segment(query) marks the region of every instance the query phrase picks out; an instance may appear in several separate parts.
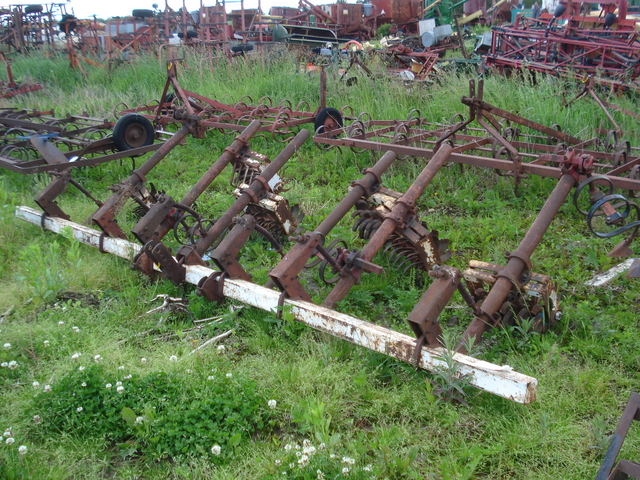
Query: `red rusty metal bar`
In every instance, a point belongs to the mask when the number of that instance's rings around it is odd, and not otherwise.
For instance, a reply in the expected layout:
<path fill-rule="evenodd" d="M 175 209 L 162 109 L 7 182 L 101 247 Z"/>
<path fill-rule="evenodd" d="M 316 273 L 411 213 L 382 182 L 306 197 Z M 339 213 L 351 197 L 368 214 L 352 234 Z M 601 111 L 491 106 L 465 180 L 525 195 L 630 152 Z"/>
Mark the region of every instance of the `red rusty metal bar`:
<path fill-rule="evenodd" d="M 351 189 L 347 195 L 321 223 L 313 232 L 309 232 L 296 238 L 298 243 L 287 253 L 281 262 L 269 273 L 271 280 L 267 286 L 274 284 L 282 291 L 286 293 L 288 298 L 301 299 L 310 301 L 311 297 L 300 283 L 298 277 L 307 261 L 317 252 L 317 247 L 323 244 L 326 237 L 338 223 L 360 199 L 368 197 L 379 189 L 382 175 L 396 159 L 396 155 L 392 152 L 386 152 L 374 166 L 367 170 L 363 178 L 354 182 Z"/>
<path fill-rule="evenodd" d="M 142 165 L 137 169 L 133 171 L 132 175 L 117 186 L 117 190 L 92 216 L 92 222 L 96 224 L 103 232 L 110 236 L 121 238 L 126 238 L 126 235 L 117 223 L 116 214 L 136 189 L 145 182 L 147 174 L 176 146 L 186 137 L 197 124 L 196 120 L 189 120 Z"/>
<path fill-rule="evenodd" d="M 573 188 L 577 184 L 578 176 L 574 171 L 566 171 L 562 176 L 516 251 L 507 254 L 508 264 L 497 274 L 498 278 L 480 307 L 482 314 L 475 317 L 464 332 L 456 347 L 458 351 L 465 352 L 465 345 L 478 340 L 486 330 L 500 322 L 501 317 L 498 312 L 505 301 L 510 291 L 524 282 L 523 276 L 531 270 L 531 256 L 541 241 L 544 234 Z"/>
<path fill-rule="evenodd" d="M 437 151 L 420 174 L 406 192 L 396 203 L 392 210 L 387 216 L 363 250 L 359 253 L 358 258 L 362 265 L 372 261 L 374 257 L 383 246 L 391 234 L 404 223 L 406 215 L 414 208 L 415 203 L 438 172 L 447 161 L 454 148 L 446 142 Z M 322 305 L 328 308 L 333 308 L 346 295 L 353 285 L 358 282 L 364 268 L 355 264 L 347 270 L 348 275 L 343 276 L 325 299 Z"/>
<path fill-rule="evenodd" d="M 218 176 L 230 162 L 236 160 L 242 151 L 247 147 L 249 139 L 260 129 L 260 121 L 254 120 L 234 141 L 212 165 L 184 197 L 180 202 L 175 212 L 169 213 L 176 205 L 171 197 L 166 196 L 157 203 L 153 205 L 147 214 L 137 223 L 132 232 L 140 242 L 144 244 L 153 236 L 158 240 L 162 239 L 173 226 L 183 210 L 181 207 L 190 207 Z"/>
<path fill-rule="evenodd" d="M 195 246 L 183 246 L 175 257 L 180 261 L 188 263 L 203 263 L 201 257 L 207 250 L 225 231 L 233 222 L 233 218 L 251 203 L 258 203 L 259 197 L 265 190 L 269 189 L 268 182 L 299 149 L 304 142 L 309 138 L 310 134 L 307 130 L 301 130 L 295 137 L 252 183 L 249 187 L 243 190 L 240 196 L 234 203 L 201 238 Z"/>
<path fill-rule="evenodd" d="M 596 480 L 605 480 L 609 479 L 617 457 L 621 449 L 629 429 L 634 420 L 640 421 L 640 394 L 633 392 L 623 413 L 620 419 L 616 430 L 612 436 L 610 444 L 596 477 Z M 616 477 L 612 480 L 627 478 L 627 476 Z M 636 463 L 636 468 L 635 472 L 638 472 Z M 637 476 L 632 478 L 639 478 Z"/>

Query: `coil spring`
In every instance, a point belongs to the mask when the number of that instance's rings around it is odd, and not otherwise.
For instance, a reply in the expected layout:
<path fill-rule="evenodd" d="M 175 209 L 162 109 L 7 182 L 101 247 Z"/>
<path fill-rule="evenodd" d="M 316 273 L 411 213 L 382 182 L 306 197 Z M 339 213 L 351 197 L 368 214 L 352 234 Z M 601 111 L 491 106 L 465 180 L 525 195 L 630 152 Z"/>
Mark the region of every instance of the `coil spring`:
<path fill-rule="evenodd" d="M 417 247 L 400 235 L 394 232 L 387 240 L 383 252 L 389 256 L 390 264 L 395 268 L 403 268 L 403 273 L 412 268 L 427 271 L 432 265 L 425 265 Z M 353 213 L 354 217 L 359 217 L 355 220 L 352 230 L 357 231 L 359 238 L 366 240 L 371 239 L 382 223 L 382 216 L 374 210 L 358 210 Z"/>
<path fill-rule="evenodd" d="M 640 227 L 640 209 L 636 203 L 627 199 L 624 195 L 613 193 L 613 185 L 611 181 L 607 176 L 596 175 L 588 178 L 579 185 L 574 194 L 574 205 L 581 214 L 585 215 L 588 227 L 592 234 L 600 238 L 611 238 L 622 234 L 631 230 L 631 234 L 628 238 L 629 241 L 637 236 L 637 232 Z M 603 181 L 609 184 L 608 192 L 594 202 L 588 211 L 583 210 L 578 204 L 578 198 L 583 189 L 587 187 L 595 181 Z M 610 226 L 621 224 L 621 226 L 611 231 L 603 232 L 597 230 L 593 223 L 595 219 L 607 215 L 603 209 L 604 205 L 608 204 L 615 210 L 615 214 L 610 215 L 605 217 L 605 225 Z M 633 213 L 635 213 L 635 220 L 631 221 Z M 612 202 L 618 202 L 613 205 Z"/>

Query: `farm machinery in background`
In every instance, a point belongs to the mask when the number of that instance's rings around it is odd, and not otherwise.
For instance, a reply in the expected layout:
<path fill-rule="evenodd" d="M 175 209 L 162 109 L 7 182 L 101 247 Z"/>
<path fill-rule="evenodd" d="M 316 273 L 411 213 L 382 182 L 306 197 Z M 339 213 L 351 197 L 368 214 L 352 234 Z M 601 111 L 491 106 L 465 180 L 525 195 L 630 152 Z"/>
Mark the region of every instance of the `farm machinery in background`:
<path fill-rule="evenodd" d="M 501 70 L 525 69 L 584 81 L 590 76 L 594 82 L 619 90 L 638 90 L 638 77 L 640 73 L 640 44 L 634 19 L 627 18 L 628 0 L 608 0 L 601 3 L 602 9 L 598 11 L 590 11 L 588 3 L 559 2 L 552 13 L 541 13 L 537 18 L 518 16 L 513 26 L 493 27 L 490 46 L 485 58 L 486 65 Z"/>

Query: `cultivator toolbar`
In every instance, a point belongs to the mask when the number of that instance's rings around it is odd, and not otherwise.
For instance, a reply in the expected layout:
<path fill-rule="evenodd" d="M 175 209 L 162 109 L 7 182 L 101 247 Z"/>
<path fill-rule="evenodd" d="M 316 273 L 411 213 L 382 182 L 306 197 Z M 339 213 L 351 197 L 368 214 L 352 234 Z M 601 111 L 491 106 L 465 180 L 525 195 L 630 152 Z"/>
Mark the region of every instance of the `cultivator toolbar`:
<path fill-rule="evenodd" d="M 249 148 L 249 140 L 265 128 L 260 120 L 245 118 L 241 122 L 250 122 L 180 201 L 147 185 L 147 177 L 171 149 L 191 133 L 201 134 L 212 127 L 209 116 L 201 119 L 192 93 L 183 91 L 171 75 L 164 88 L 163 98 L 172 84 L 185 108 L 172 107 L 173 119 L 183 126 L 126 179 L 111 187 L 112 195 L 91 217 L 102 233 L 49 217 L 21 207 L 17 215 L 54 230 L 70 224 L 84 242 L 131 259 L 139 270 L 150 275 L 159 270 L 176 285 L 188 282 L 197 285 L 199 294 L 214 302 L 228 297 L 269 310 L 289 306 L 298 320 L 363 346 L 431 369 L 443 343 L 439 317 L 457 291 L 473 316 L 455 348 L 463 353 L 491 327 L 516 324 L 544 332 L 557 318 L 559 310 L 555 286 L 550 276 L 534 272 L 531 258 L 567 197 L 573 192 L 574 201 L 597 236 L 599 227 L 609 227 L 603 237 L 628 232 L 628 237 L 612 251 L 611 255 L 626 255 L 640 225 L 637 205 L 612 191 L 615 187 L 640 192 L 640 179 L 635 177 L 640 158 L 628 144 L 595 138 L 584 141 L 490 105 L 482 99 L 482 84 L 470 83 L 470 95 L 461 100 L 469 109 L 469 119 L 457 115 L 449 125 L 429 124 L 415 111 L 404 121 L 375 121 L 365 114 L 353 119 L 350 125 L 321 125 L 313 139 L 321 147 L 341 146 L 385 152 L 364 174 L 319 225 L 306 231 L 300 227 L 301 213 L 285 201 L 279 172 L 311 135 L 302 128 L 272 161 Z M 449 242 L 427 226 L 418 207 L 421 197 L 437 174 L 451 162 L 488 167 L 512 177 L 517 188 L 529 174 L 558 178 L 557 184 L 518 247 L 507 254 L 505 266 L 474 260 L 463 270 L 445 264 L 450 259 Z M 423 270 L 432 281 L 407 319 L 416 340 L 334 311 L 365 274 L 383 274 L 385 269 L 374 261 L 382 251 L 391 256 L 391 268 Z M 535 398 L 535 380 L 483 364 L 474 371 L 474 361 L 458 353 L 460 364 L 472 369 L 476 386 L 525 403 Z M 255 285 L 241 255 L 253 231 L 265 238 L 282 259 L 269 271 L 266 285 Z M 404 154 L 428 160 L 406 192 L 394 192 L 383 185 L 384 172 Z M 234 201 L 221 215 L 204 212 L 196 203 L 229 164 Z M 351 210 L 361 249 L 350 248 L 347 238 L 330 239 L 332 232 Z M 136 203 L 140 218 L 130 231 L 141 246 L 129 244 L 120 213 L 130 198 Z M 333 288 L 314 306 L 304 270 L 316 267 L 321 281 Z M 158 103 L 155 120 L 166 118 L 167 101 Z M 589 209 L 583 208 L 585 190 L 589 192 Z M 135 118 L 149 119 L 137 113 L 128 113 Z M 286 250 L 286 239 L 294 243 Z M 319 293 L 314 284 L 313 298 Z M 473 120 L 482 128 L 470 126 Z"/>
<path fill-rule="evenodd" d="M 308 302 L 285 299 L 276 291 L 245 280 L 226 278 L 212 269 L 197 265 L 185 265 L 185 282 L 195 285 L 217 274 L 220 278 L 217 291 L 220 298 L 229 298 L 266 311 L 279 311 L 284 307 L 297 320 L 323 332 L 402 361 L 414 363 L 412 355 L 415 348 L 415 340 L 408 336 Z M 467 378 L 470 385 L 519 403 L 528 404 L 536 400 L 537 379 L 513 371 L 509 366 L 499 366 L 458 353 L 453 356 L 459 373 Z M 61 234 L 64 228 L 70 229 L 74 238 L 83 243 L 129 260 L 142 250 L 140 246 L 122 239 L 103 237 L 95 230 L 62 219 L 49 217 L 41 222 L 45 229 Z M 423 348 L 417 367 L 431 371 L 447 367 L 442 358 L 444 353 L 443 348 Z M 39 226 L 42 219 L 41 213 L 28 207 L 19 207 L 16 212 L 17 217 Z"/>

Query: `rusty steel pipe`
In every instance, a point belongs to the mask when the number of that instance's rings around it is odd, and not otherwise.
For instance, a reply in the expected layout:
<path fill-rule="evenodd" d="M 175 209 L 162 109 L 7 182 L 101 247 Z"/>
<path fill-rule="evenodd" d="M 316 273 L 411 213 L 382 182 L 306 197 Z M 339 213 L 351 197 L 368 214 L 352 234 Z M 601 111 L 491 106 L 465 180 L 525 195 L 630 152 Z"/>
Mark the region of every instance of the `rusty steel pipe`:
<path fill-rule="evenodd" d="M 186 257 L 192 249 L 200 258 L 207 250 L 224 232 L 233 222 L 233 218 L 236 216 L 247 206 L 264 191 L 268 182 L 300 148 L 303 143 L 309 138 L 310 134 L 308 130 L 302 129 L 294 138 L 251 184 L 248 188 L 244 190 L 240 196 L 233 204 L 202 237 L 194 247 L 188 246 L 181 249 L 178 253 L 177 257 L 178 259 Z"/>
<path fill-rule="evenodd" d="M 187 206 L 191 206 L 195 201 L 211 183 L 223 170 L 227 164 L 234 160 L 241 150 L 246 147 L 248 142 L 258 131 L 261 125 L 260 120 L 254 120 L 239 134 L 231 145 L 225 149 L 224 153 L 219 158 L 185 196 L 180 203 Z"/>
<path fill-rule="evenodd" d="M 184 197 L 180 203 L 181 207 L 190 207 L 224 169 L 228 164 L 236 159 L 247 146 L 250 139 L 259 129 L 261 125 L 260 120 L 255 120 L 237 136 L 230 146 L 226 148 L 222 154 Z M 132 228 L 132 233 L 144 244 L 153 237 L 158 240 L 162 239 L 171 229 L 183 210 L 179 208 L 173 213 L 166 213 L 176 205 L 171 197 L 165 196 L 154 204 L 140 221 Z"/>
<path fill-rule="evenodd" d="M 506 299 L 514 284 L 518 284 L 523 273 L 530 268 L 530 258 L 541 241 L 543 236 L 547 230 L 576 183 L 576 179 L 570 174 L 563 174 L 558 183 L 545 203 L 543 207 L 515 252 L 507 255 L 509 259 L 507 265 L 497 274 L 498 278 L 481 305 L 482 316 L 476 316 L 463 333 L 461 338 L 456 347 L 456 351 L 465 352 L 464 346 L 473 338 L 479 339 L 487 329 L 500 320 L 496 317 L 497 313 Z"/>
<path fill-rule="evenodd" d="M 387 216 L 370 240 L 360 253 L 359 258 L 368 262 L 372 260 L 377 253 L 384 245 L 391 234 L 403 223 L 405 218 L 431 181 L 447 161 L 454 148 L 449 144 L 444 142 L 420 174 L 402 197 L 397 201 L 392 210 Z M 333 308 L 348 292 L 353 285 L 358 282 L 362 272 L 362 268 L 355 266 L 348 272 L 351 274 L 341 278 L 333 289 L 325 299 L 322 305 L 328 308 Z"/>
<path fill-rule="evenodd" d="M 367 170 L 363 178 L 359 181 L 354 182 L 350 191 L 344 198 L 324 220 L 320 224 L 316 230 L 324 235 L 328 234 L 360 199 L 364 196 L 369 196 L 377 190 L 376 185 L 380 182 L 382 174 L 391 166 L 397 157 L 395 153 L 391 152 L 386 152 L 374 166 Z"/>
<path fill-rule="evenodd" d="M 105 233 L 110 236 L 125 239 L 126 235 L 118 225 L 115 216 L 117 212 L 124 204 L 135 188 L 146 181 L 145 176 L 176 146 L 190 133 L 192 128 L 198 123 L 194 121 L 190 121 L 186 123 L 149 158 L 146 162 L 137 169 L 133 171 L 132 175 L 120 184 L 121 187 L 92 215 L 92 222 L 98 226 Z"/>
<path fill-rule="evenodd" d="M 287 293 L 288 298 L 310 300 L 310 296 L 299 282 L 297 276 L 304 267 L 305 263 L 317 252 L 317 247 L 321 245 L 325 238 L 359 200 L 364 197 L 368 198 L 379 189 L 382 174 L 389 168 L 396 158 L 396 154 L 392 152 L 386 152 L 371 168 L 367 169 L 363 178 L 354 182 L 351 189 L 343 199 L 321 223 L 314 231 L 306 234 L 293 247 L 269 274 L 271 278 L 265 286 L 269 288 L 276 286 Z"/>

